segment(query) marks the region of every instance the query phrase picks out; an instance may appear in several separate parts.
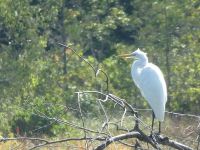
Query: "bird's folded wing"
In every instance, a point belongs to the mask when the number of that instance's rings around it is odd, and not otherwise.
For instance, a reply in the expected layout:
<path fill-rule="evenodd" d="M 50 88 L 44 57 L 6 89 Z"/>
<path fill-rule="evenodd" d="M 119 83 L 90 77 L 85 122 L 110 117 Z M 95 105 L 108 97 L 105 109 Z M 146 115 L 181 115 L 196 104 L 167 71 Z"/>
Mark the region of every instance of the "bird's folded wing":
<path fill-rule="evenodd" d="M 167 100 L 167 95 L 166 84 L 162 73 L 158 67 L 152 64 L 149 65 L 142 69 L 142 71 L 140 75 L 140 90 L 145 99 L 146 99 L 152 108 L 155 114 L 158 119 L 163 120 L 164 118 L 165 105 Z"/>

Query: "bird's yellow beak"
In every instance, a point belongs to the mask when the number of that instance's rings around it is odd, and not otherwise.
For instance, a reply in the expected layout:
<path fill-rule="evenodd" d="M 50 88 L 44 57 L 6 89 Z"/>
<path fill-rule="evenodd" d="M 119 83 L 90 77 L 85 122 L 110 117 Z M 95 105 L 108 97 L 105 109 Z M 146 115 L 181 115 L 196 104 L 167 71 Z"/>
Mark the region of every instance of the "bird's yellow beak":
<path fill-rule="evenodd" d="M 129 58 L 133 58 L 133 55 L 131 54 L 121 54 L 123 55 L 118 55 L 118 57 Z"/>

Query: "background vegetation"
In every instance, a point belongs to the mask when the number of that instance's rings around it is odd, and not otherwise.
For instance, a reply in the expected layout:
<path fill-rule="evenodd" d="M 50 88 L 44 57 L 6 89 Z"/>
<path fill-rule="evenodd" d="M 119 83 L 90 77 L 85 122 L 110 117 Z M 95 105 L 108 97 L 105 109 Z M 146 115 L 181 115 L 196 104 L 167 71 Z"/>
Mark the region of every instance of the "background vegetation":
<path fill-rule="evenodd" d="M 74 92 L 84 90 L 96 90 L 105 91 L 106 87 L 104 76 L 101 74 L 95 79 L 92 69 L 69 50 L 65 50 L 56 43 L 59 42 L 69 45 L 96 67 L 104 69 L 107 73 L 109 77 L 109 92 L 126 99 L 136 108 L 148 108 L 147 103 L 143 99 L 137 89 L 134 85 L 130 75 L 130 68 L 132 60 L 126 61 L 115 56 L 120 54 L 134 51 L 138 47 L 148 53 L 150 61 L 158 65 L 164 73 L 168 86 L 168 97 L 167 110 L 183 113 L 200 114 L 200 48 L 200 4 L 199 0 L 127 0 L 22 0 L 18 1 L 10 0 L 0 0 L 0 99 L 1 103 L 0 108 L 0 130 L 3 136 L 8 136 L 9 132 L 17 133 L 16 129 L 19 128 L 21 134 L 34 135 L 46 134 L 52 136 L 57 134 L 64 130 L 69 131 L 71 130 L 65 126 L 53 124 L 35 115 L 38 111 L 51 117 L 56 117 L 68 119 L 73 119 L 77 117 L 76 114 L 66 113 L 62 106 L 76 106 L 75 97 Z M 92 97 L 88 97 L 88 101 L 84 101 L 84 109 L 92 117 L 96 117 L 96 109 Z M 49 124 L 48 127 L 41 128 L 39 127 Z M 110 108 L 114 109 L 111 105 Z"/>

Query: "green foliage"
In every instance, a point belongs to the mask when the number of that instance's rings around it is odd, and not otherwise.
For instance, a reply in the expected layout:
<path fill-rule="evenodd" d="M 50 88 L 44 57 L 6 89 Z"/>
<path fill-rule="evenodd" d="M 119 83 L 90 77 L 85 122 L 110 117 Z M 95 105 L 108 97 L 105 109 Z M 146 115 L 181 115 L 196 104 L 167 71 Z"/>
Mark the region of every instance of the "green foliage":
<path fill-rule="evenodd" d="M 73 117 L 81 117 L 77 114 L 66 114 L 62 106 L 70 106 L 77 107 L 77 98 L 74 92 L 85 90 L 94 90 L 105 91 L 106 88 L 105 77 L 101 72 L 96 78 L 94 72 L 87 64 L 74 54 L 69 49 L 65 51 L 57 45 L 57 42 L 63 42 L 70 45 L 82 56 L 86 58 L 95 68 L 99 67 L 107 72 L 109 79 L 109 92 L 124 98 L 136 107 L 141 108 L 148 107 L 147 103 L 142 98 L 138 90 L 134 85 L 130 75 L 130 67 L 133 60 L 124 60 L 116 56 L 122 53 L 129 53 L 139 47 L 146 51 L 151 61 L 158 65 L 163 71 L 168 84 L 168 88 L 169 100 L 167 108 L 174 111 L 195 113 L 198 114 L 200 109 L 200 92 L 199 77 L 200 67 L 199 62 L 200 58 L 199 51 L 200 44 L 199 15 L 200 6 L 198 0 L 172 1 L 147 0 L 141 1 L 137 0 L 131 1 L 113 0 L 109 1 L 105 0 L 100 1 L 94 0 L 90 1 L 66 0 L 50 0 L 46 1 L 32 0 L 22 0 L 18 1 L 10 0 L 0 0 L 0 92 L 1 108 L 0 117 L 1 120 L 0 127 L 1 132 L 9 133 L 12 128 L 13 132 L 19 123 L 23 124 L 24 132 L 49 123 L 41 118 L 34 118 L 34 113 L 42 113 L 48 116 L 69 119 Z M 96 108 L 93 101 L 94 97 L 87 97 L 88 101 L 82 101 L 83 106 L 83 110 L 93 117 L 97 116 Z M 65 131 L 73 131 L 65 126 L 61 126 L 54 124 L 46 129 L 43 133 L 54 134 Z M 114 109 L 112 105 L 108 104 L 110 109 Z"/>
<path fill-rule="evenodd" d="M 34 135 L 46 134 L 47 135 L 51 136 L 54 134 L 50 131 L 51 125 L 49 125 L 49 121 L 47 119 L 41 118 L 35 115 L 27 115 L 27 117 L 25 113 L 21 113 L 23 114 L 16 114 L 13 118 L 13 119 L 11 123 L 11 131 L 16 134 L 18 134 L 22 136 L 27 135 L 27 136 Z"/>

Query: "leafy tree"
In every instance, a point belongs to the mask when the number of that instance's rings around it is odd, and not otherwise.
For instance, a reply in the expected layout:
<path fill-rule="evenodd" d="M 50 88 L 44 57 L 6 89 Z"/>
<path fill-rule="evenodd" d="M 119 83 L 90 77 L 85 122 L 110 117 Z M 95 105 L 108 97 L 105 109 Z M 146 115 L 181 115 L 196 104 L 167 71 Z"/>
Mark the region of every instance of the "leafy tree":
<path fill-rule="evenodd" d="M 7 133 L 16 126 L 21 121 L 32 129 L 31 125 L 35 120 L 35 126 L 42 126 L 46 124 L 45 120 L 41 120 L 32 115 L 38 111 L 52 117 L 55 116 L 67 119 L 79 116 L 76 114 L 65 114 L 60 105 L 77 107 L 74 92 L 87 89 L 104 91 L 106 88 L 105 77 L 102 73 L 95 77 L 92 69 L 69 49 L 61 49 L 56 42 L 62 42 L 69 45 L 75 49 L 77 53 L 84 57 L 96 68 L 100 68 L 105 70 L 109 77 L 109 92 L 113 93 L 128 100 L 136 107 L 145 108 L 147 104 L 142 98 L 138 90 L 134 85 L 130 75 L 130 67 L 132 60 L 126 61 L 116 56 L 122 53 L 134 51 L 138 47 L 147 52 L 150 60 L 159 66 L 163 71 L 168 84 L 168 88 L 169 100 L 167 108 L 170 110 L 182 112 L 198 113 L 200 105 L 199 74 L 200 67 L 198 62 L 200 57 L 198 48 L 200 36 L 199 23 L 199 4 L 198 0 L 172 1 L 146 0 L 142 1 L 136 0 L 132 1 L 126 0 L 101 0 L 103 1 L 89 0 L 82 1 L 76 0 L 50 0 L 46 1 L 34 0 L 23 0 L 19 1 L 9 0 L 0 1 L 0 86 L 2 90 L 0 91 L 1 109 L 0 115 L 1 123 L 0 130 Z M 92 102 L 93 98 L 88 96 L 88 101 L 84 102 L 85 110 L 89 112 L 95 112 L 95 107 Z M 66 127 L 59 127 L 54 124 L 49 128 L 49 133 L 56 133 Z"/>

